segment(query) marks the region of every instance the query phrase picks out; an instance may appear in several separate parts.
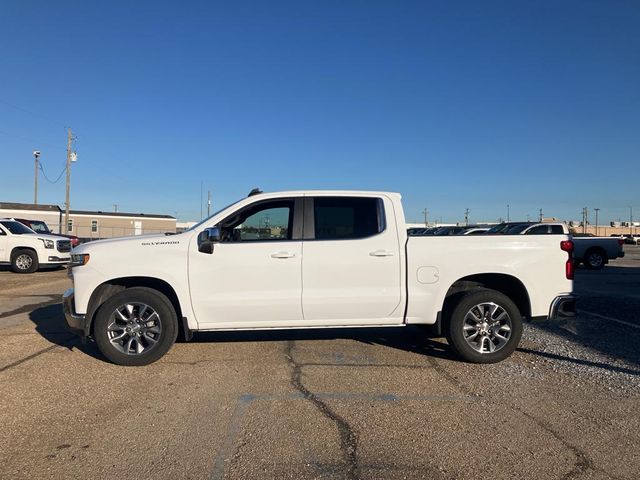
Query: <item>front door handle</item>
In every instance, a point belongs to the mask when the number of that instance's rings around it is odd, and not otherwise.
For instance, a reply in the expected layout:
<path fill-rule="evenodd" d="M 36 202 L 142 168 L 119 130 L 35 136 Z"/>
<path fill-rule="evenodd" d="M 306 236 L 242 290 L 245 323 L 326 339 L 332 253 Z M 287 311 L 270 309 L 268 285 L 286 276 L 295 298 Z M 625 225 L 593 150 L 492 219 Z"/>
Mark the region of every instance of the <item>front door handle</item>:
<path fill-rule="evenodd" d="M 291 258 L 295 257 L 295 253 L 292 253 L 284 251 L 282 251 L 271 254 L 271 258 L 282 259 Z"/>
<path fill-rule="evenodd" d="M 373 251 L 368 254 L 371 256 L 378 257 L 382 257 L 393 256 L 394 254 L 394 252 L 382 249 L 380 250 Z"/>

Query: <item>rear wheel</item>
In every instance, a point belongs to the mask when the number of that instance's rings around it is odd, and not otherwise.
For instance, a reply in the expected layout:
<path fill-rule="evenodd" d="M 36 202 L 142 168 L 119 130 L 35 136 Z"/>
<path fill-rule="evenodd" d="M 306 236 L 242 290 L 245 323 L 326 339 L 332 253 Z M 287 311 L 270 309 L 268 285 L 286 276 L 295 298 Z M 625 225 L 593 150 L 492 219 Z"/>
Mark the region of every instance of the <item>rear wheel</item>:
<path fill-rule="evenodd" d="M 588 269 L 595 270 L 602 269 L 606 263 L 607 258 L 605 253 L 600 249 L 591 249 L 586 252 L 583 262 Z"/>
<path fill-rule="evenodd" d="M 453 309 L 450 319 L 447 338 L 453 348 L 464 360 L 475 363 L 495 363 L 501 361 L 510 356 L 517 347 L 522 334 L 522 318 L 518 308 L 508 297 L 501 293 L 493 290 L 482 289 L 464 295 Z"/>
<path fill-rule="evenodd" d="M 93 334 L 100 351 L 111 361 L 119 365 L 134 366 L 146 365 L 155 362 L 167 352 L 175 342 L 178 330 L 176 313 L 172 304 L 161 292 L 145 287 L 133 287 L 117 293 L 102 305 L 97 314 Z"/>
<path fill-rule="evenodd" d="M 16 273 L 33 273 L 39 268 L 38 256 L 33 250 L 23 249 L 16 249 L 11 256 L 11 268 Z"/>

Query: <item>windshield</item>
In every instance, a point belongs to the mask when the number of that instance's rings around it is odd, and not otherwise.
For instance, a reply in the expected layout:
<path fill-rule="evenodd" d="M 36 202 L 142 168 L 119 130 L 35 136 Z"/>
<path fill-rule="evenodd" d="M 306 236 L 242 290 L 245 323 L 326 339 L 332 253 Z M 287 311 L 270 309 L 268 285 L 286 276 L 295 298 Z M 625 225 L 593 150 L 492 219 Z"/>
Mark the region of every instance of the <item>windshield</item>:
<path fill-rule="evenodd" d="M 217 215 L 221 212 L 234 205 L 240 201 L 241 200 L 238 200 L 220 209 L 212 214 L 208 217 L 186 230 L 187 231 L 192 231 L 198 228 L 203 224 L 207 222 L 209 219 Z"/>
<path fill-rule="evenodd" d="M 31 229 L 38 233 L 43 233 L 47 234 L 50 232 L 48 228 L 44 222 L 36 222 L 32 221 L 31 224 Z"/>
<path fill-rule="evenodd" d="M 514 226 L 501 233 L 510 234 L 519 234 L 529 227 L 529 225 L 528 224 L 524 224 L 522 225 L 518 225 Z"/>
<path fill-rule="evenodd" d="M 20 223 L 16 221 L 1 221 L 0 224 L 11 233 L 16 235 L 27 234 L 31 234 L 35 233 L 33 230 Z"/>
<path fill-rule="evenodd" d="M 512 228 L 517 227 L 523 225 L 526 227 L 531 225 L 531 223 L 524 223 L 520 224 L 511 222 L 513 223 L 503 223 L 496 225 L 489 229 L 486 233 L 489 234 L 501 234 L 512 233 L 511 230 Z"/>

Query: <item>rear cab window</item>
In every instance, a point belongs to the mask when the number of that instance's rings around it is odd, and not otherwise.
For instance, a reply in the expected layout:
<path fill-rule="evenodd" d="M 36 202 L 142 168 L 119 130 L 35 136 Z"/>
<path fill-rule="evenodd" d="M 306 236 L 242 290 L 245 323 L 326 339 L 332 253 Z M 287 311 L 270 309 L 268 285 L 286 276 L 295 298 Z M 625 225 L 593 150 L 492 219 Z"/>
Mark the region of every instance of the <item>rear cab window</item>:
<path fill-rule="evenodd" d="M 313 197 L 313 232 L 308 231 L 306 238 L 320 240 L 342 240 L 367 238 L 383 232 L 386 228 L 384 208 L 382 199 L 373 197 Z"/>

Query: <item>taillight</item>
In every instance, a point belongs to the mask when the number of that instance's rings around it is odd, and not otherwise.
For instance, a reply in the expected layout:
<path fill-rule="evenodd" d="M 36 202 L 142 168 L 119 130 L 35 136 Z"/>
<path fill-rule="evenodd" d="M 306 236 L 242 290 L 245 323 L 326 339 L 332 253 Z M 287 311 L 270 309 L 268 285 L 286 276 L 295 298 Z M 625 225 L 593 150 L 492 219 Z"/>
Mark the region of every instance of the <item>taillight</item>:
<path fill-rule="evenodd" d="M 574 243 L 570 240 L 560 241 L 560 246 L 561 250 L 568 252 L 568 258 L 565 265 L 565 270 L 566 278 L 572 280 L 574 279 L 575 269 L 575 264 L 573 255 L 574 247 Z"/>
<path fill-rule="evenodd" d="M 623 246 L 625 241 L 623 240 L 625 239 L 620 239 L 622 238 L 618 239 L 618 242 L 619 246 Z"/>

